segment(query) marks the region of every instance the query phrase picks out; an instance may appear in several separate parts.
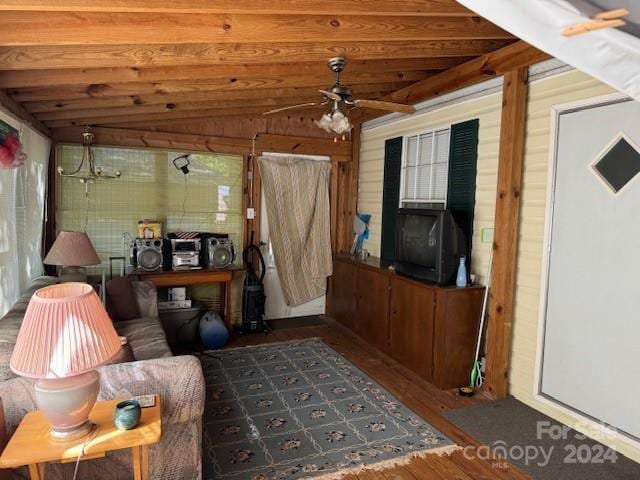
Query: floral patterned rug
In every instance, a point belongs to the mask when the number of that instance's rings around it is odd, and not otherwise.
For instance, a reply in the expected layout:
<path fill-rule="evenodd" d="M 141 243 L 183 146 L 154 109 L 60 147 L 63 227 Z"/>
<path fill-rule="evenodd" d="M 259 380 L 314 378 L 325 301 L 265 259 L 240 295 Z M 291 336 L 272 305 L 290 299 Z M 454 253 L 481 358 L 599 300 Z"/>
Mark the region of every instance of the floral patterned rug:
<path fill-rule="evenodd" d="M 263 480 L 313 478 L 339 478 L 348 473 L 369 468 L 381 468 L 409 461 L 413 457 L 432 453 L 443 454 L 456 449 L 452 442 L 406 407 L 369 377 L 319 339 L 298 341 L 205 352 L 201 356 L 207 387 L 203 434 L 203 466 L 205 479 Z"/>

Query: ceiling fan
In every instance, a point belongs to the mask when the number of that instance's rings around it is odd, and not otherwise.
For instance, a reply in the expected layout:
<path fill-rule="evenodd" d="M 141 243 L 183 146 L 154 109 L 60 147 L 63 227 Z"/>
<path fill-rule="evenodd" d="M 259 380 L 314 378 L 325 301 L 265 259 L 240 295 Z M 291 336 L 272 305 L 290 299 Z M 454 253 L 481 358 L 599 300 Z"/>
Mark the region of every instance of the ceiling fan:
<path fill-rule="evenodd" d="M 335 57 L 328 60 L 328 66 L 336 75 L 336 82 L 326 90 L 319 90 L 322 96 L 322 100 L 317 102 L 311 102 L 274 109 L 262 114 L 267 115 L 293 109 L 325 105 L 331 105 L 329 112 L 323 114 L 320 119 L 313 121 L 317 126 L 329 133 L 344 134 L 353 127 L 348 117 L 349 110 L 360 107 L 411 114 L 415 112 L 415 106 L 382 101 L 361 99 L 354 99 L 350 88 L 340 83 L 340 75 L 346 65 L 346 60 L 342 57 Z"/>

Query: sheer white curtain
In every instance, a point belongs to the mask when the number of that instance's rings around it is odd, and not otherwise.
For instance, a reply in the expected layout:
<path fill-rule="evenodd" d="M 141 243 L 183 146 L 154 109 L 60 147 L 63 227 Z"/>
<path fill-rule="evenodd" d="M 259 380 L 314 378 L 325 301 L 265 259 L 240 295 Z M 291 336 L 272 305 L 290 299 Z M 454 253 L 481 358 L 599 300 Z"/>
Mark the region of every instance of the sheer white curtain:
<path fill-rule="evenodd" d="M 0 119 L 19 130 L 24 150 L 28 157 L 24 165 L 10 170 L 0 169 L 0 317 L 8 310 L 32 279 L 42 274 L 43 270 L 40 251 L 42 236 L 42 226 L 46 194 L 46 176 L 51 142 L 38 132 L 23 124 L 18 120 L 0 110 Z"/>

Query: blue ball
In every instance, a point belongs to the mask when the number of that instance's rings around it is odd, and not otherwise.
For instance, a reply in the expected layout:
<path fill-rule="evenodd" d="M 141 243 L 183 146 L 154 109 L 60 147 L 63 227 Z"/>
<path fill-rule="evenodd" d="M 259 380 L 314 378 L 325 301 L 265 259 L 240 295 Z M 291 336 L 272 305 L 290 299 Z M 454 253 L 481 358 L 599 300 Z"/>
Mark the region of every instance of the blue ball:
<path fill-rule="evenodd" d="M 199 328 L 201 340 L 204 346 L 211 349 L 218 349 L 223 347 L 229 339 L 229 333 L 220 315 L 214 312 L 207 312 L 202 317 L 200 321 Z"/>

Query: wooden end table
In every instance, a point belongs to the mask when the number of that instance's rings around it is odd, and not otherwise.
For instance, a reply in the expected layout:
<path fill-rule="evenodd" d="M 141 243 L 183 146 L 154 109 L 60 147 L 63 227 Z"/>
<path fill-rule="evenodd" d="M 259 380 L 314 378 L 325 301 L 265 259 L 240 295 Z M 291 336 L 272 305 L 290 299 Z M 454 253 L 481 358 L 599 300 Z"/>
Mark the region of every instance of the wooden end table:
<path fill-rule="evenodd" d="M 97 425 L 96 429 L 85 446 L 87 437 L 67 442 L 52 442 L 49 436 L 50 423 L 40 411 L 32 411 L 25 415 L 0 457 L 0 468 L 15 468 L 28 465 L 31 480 L 43 480 L 45 476 L 45 463 L 50 462 L 75 462 L 84 445 L 84 454 L 80 460 L 86 460 L 103 457 L 110 451 L 128 448 L 132 449 L 134 480 L 149 480 L 149 445 L 159 442 L 161 435 L 161 416 L 160 399 L 157 394 L 154 407 L 143 408 L 140 423 L 134 430 L 117 430 L 113 423 L 113 414 L 116 404 L 125 399 L 97 402 L 88 418 Z"/>

